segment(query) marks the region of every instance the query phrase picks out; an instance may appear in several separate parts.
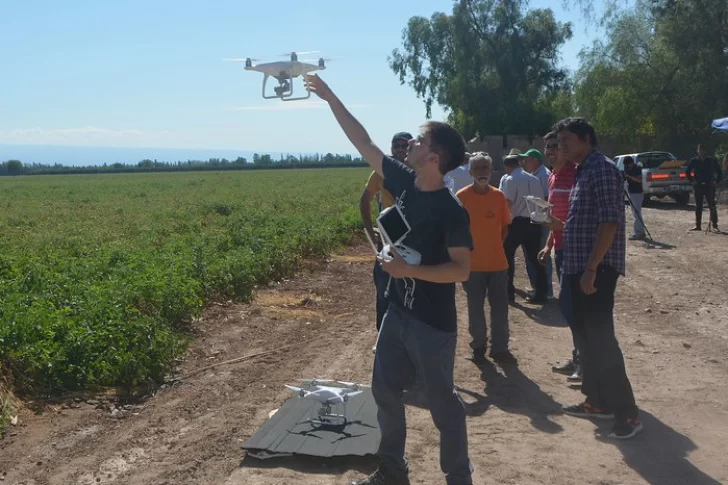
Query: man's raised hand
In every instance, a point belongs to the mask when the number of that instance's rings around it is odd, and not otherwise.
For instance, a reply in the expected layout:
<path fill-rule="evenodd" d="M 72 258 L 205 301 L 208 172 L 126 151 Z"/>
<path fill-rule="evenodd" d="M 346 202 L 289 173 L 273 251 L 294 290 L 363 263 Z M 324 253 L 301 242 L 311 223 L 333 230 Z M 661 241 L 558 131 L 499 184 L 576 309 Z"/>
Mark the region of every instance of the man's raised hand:
<path fill-rule="evenodd" d="M 305 77 L 305 81 L 306 89 L 316 94 L 320 98 L 325 101 L 331 101 L 334 97 L 332 90 L 329 87 L 319 76 L 318 74 L 307 74 Z"/>

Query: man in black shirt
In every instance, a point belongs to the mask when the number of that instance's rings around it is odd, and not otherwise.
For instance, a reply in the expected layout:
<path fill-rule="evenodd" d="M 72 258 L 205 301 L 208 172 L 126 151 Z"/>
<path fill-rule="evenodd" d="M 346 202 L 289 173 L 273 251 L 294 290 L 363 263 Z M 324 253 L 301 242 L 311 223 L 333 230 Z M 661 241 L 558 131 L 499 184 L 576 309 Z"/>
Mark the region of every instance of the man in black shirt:
<path fill-rule="evenodd" d="M 646 238 L 644 222 L 642 216 L 642 207 L 644 196 L 642 181 L 642 170 L 634 161 L 632 157 L 626 156 L 624 162 L 624 175 L 627 181 L 628 187 L 628 195 L 631 203 L 633 214 L 635 220 L 633 226 L 633 233 L 630 237 L 630 240 L 642 240 Z"/>
<path fill-rule="evenodd" d="M 696 225 L 691 231 L 700 231 L 701 227 L 703 204 L 703 200 L 707 199 L 708 206 L 710 211 L 710 219 L 714 230 L 718 232 L 718 218 L 715 197 L 715 184 L 721 181 L 722 173 L 717 161 L 715 158 L 707 156 L 707 150 L 704 144 L 698 144 L 697 151 L 698 156 L 691 159 L 688 165 L 686 173 L 687 178 L 694 186 L 694 192 L 696 207 Z"/>
<path fill-rule="evenodd" d="M 455 390 L 453 376 L 457 329 L 454 283 L 467 281 L 470 271 L 470 253 L 473 247 L 467 211 L 444 184 L 443 176 L 461 164 L 465 156 L 465 142 L 457 131 L 445 123 L 427 122 L 409 146 L 406 165 L 385 155 L 373 142 L 367 132 L 320 77 L 309 74 L 306 78 L 307 88 L 328 103 L 336 119 L 351 142 L 375 171 L 383 176 L 385 188 L 392 194 L 411 228 L 401 244 L 420 253 L 422 262 L 418 265 L 409 264 L 394 249 L 391 259 L 380 259 L 383 268 L 392 278 L 388 293 L 389 305 L 382 324 L 377 343 L 372 381 L 372 392 L 378 408 L 377 416 L 381 434 L 378 456 L 381 465 L 373 475 L 355 483 L 359 485 L 408 485 L 408 465 L 404 455 L 406 431 L 403 391 L 413 384 L 416 374 L 421 381 L 433 420 L 440 433 L 440 463 L 448 485 L 472 485 L 472 466 L 469 459 L 464 407 Z"/>

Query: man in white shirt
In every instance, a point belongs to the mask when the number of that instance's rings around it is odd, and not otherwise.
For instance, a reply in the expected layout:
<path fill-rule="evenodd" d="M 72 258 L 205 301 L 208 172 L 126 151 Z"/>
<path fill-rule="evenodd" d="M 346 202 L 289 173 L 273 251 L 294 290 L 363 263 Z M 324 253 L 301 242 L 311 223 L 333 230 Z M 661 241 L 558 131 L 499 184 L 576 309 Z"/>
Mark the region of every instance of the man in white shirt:
<path fill-rule="evenodd" d="M 541 248 L 541 235 L 542 229 L 540 225 L 531 223 L 529 210 L 525 198 L 529 195 L 543 199 L 547 199 L 539 179 L 521 169 L 518 156 L 508 155 L 504 161 L 506 171 L 511 170 L 510 174 L 505 176 L 502 184 L 504 193 L 511 209 L 512 221 L 504 246 L 509 265 L 508 276 L 509 284 L 508 293 L 510 303 L 515 302 L 514 271 L 514 263 L 515 253 L 519 246 L 524 246 L 526 258 L 535 270 L 534 294 L 525 297 L 528 302 L 542 304 L 547 302 L 547 279 L 545 267 L 538 263 L 538 254 Z"/>
<path fill-rule="evenodd" d="M 501 191 L 503 191 L 505 181 L 508 175 L 510 175 L 515 167 L 516 166 L 507 166 L 506 167 L 504 163 L 504 175 L 500 178 L 498 188 Z M 510 150 L 509 154 L 502 158 L 504 159 L 502 160 L 522 154 L 521 153 L 520 149 L 514 148 Z"/>
<path fill-rule="evenodd" d="M 539 179 L 547 199 L 549 191 L 548 185 L 551 172 L 543 163 L 544 157 L 540 151 L 536 149 L 531 149 L 519 156 L 522 162 L 523 168 L 532 175 Z M 553 299 L 553 283 L 552 278 L 553 272 L 552 259 L 550 255 L 544 262 L 547 280 L 547 298 Z M 527 258 L 526 265 L 527 273 L 532 286 L 535 288 L 536 280 L 536 274 L 534 268 Z M 544 247 L 549 235 L 549 229 L 542 226 L 542 231 L 540 245 Z"/>

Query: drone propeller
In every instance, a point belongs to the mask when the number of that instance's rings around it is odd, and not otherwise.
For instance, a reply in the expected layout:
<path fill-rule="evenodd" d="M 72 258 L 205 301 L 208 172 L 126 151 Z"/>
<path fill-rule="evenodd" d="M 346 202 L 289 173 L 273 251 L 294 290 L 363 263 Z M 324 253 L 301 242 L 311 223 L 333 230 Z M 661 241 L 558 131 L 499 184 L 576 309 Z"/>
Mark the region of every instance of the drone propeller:
<path fill-rule="evenodd" d="M 296 54 L 297 56 L 306 55 L 317 53 L 320 53 L 321 51 L 305 51 L 300 52 L 296 51 L 290 51 L 292 52 L 288 52 L 280 54 L 280 56 L 291 56 L 292 54 Z"/>
<path fill-rule="evenodd" d="M 310 382 L 308 383 L 315 382 L 321 383 L 330 382 L 334 382 L 334 381 L 330 379 L 320 378 L 298 378 L 300 379 L 296 379 L 296 380 L 304 382 Z"/>
<path fill-rule="evenodd" d="M 249 60 L 253 62 L 256 62 L 261 60 L 257 58 L 224 58 L 223 61 L 238 62 L 245 62 Z"/>
<path fill-rule="evenodd" d="M 335 61 L 337 60 L 337 58 L 325 57 L 321 57 L 319 58 L 313 58 L 299 59 L 299 61 L 304 62 L 310 62 L 315 63 L 322 59 L 326 62 Z"/>
<path fill-rule="evenodd" d="M 364 391 L 356 391 L 354 392 L 346 393 L 343 397 L 345 402 L 349 400 L 348 399 L 356 396 L 362 393 Z"/>
<path fill-rule="evenodd" d="M 294 386 L 286 385 L 285 386 L 285 387 L 295 392 L 296 393 L 303 394 L 303 389 Z"/>

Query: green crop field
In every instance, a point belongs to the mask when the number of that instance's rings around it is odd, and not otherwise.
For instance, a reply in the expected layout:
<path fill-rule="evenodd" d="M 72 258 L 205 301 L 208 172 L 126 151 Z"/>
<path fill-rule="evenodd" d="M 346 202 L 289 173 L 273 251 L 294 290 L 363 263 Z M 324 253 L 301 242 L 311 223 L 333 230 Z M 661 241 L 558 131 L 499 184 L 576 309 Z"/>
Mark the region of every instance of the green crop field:
<path fill-rule="evenodd" d="M 6 177 L 0 178 L 0 349 L 0 365 L 17 390 L 37 394 L 52 394 L 111 386 L 128 387 L 162 382 L 187 347 L 190 323 L 210 301 L 233 299 L 243 301 L 249 299 L 255 286 L 291 273 L 302 257 L 320 256 L 351 240 L 352 231 L 361 226 L 357 203 L 369 171 L 364 168 L 155 174 Z"/>

